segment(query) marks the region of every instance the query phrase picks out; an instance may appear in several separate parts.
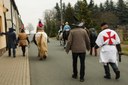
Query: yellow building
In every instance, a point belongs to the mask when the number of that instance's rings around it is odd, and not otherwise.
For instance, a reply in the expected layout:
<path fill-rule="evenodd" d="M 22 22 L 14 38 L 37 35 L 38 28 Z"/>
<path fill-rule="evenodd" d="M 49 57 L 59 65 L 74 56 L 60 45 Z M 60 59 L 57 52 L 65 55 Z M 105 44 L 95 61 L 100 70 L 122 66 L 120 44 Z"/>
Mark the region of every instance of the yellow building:
<path fill-rule="evenodd" d="M 5 13 L 7 12 L 7 8 L 5 8 L 1 0 L 0 1 L 0 32 L 6 31 L 5 30 Z M 0 36 L 0 55 L 4 52 L 6 51 L 6 40 L 5 36 Z"/>
<path fill-rule="evenodd" d="M 17 7 L 15 3 L 15 0 L 0 0 L 0 32 L 7 32 L 8 31 L 10 27 L 12 27 L 16 30 L 16 34 L 20 33 L 19 32 L 20 27 L 24 26 L 23 25 L 22 21 L 20 17 L 20 15 Z M 6 36 L 4 35 L 2 36 L 0 36 L 0 57 L 1 55 L 2 54 L 6 51 Z"/>

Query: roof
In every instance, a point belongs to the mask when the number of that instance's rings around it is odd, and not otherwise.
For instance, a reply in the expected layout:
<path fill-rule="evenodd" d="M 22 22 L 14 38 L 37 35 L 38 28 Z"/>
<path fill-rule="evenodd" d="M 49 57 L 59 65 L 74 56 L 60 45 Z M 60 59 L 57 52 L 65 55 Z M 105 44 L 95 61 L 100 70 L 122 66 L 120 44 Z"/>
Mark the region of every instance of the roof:
<path fill-rule="evenodd" d="M 15 0 L 9 0 L 12 2 L 12 6 L 13 5 L 15 10 L 17 11 L 17 12 L 19 16 L 19 12 L 15 2 Z"/>

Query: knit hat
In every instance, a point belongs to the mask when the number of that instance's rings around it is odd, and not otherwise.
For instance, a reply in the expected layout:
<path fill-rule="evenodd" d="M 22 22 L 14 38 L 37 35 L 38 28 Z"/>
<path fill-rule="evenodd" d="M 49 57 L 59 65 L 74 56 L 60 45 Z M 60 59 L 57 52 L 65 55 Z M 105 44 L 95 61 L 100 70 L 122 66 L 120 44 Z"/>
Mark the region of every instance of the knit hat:
<path fill-rule="evenodd" d="M 40 19 L 37 26 L 37 30 L 43 30 L 43 26 L 44 26 L 41 21 Z"/>
<path fill-rule="evenodd" d="M 43 27 L 44 26 L 41 21 L 42 20 L 39 20 L 38 25 L 38 27 Z"/>

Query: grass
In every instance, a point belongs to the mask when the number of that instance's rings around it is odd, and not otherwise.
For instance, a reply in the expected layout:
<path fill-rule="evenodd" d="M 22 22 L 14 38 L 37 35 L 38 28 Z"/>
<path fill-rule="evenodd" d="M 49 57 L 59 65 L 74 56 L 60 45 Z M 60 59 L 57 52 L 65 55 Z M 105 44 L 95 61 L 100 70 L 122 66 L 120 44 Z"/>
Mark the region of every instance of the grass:
<path fill-rule="evenodd" d="M 128 53 L 128 46 L 124 47 L 122 47 L 123 52 L 124 51 L 127 51 Z"/>
<path fill-rule="evenodd" d="M 128 45 L 128 41 L 123 41 L 122 44 L 127 45 Z"/>
<path fill-rule="evenodd" d="M 128 41 L 123 41 L 122 45 L 121 43 L 122 51 L 123 53 L 128 55 Z"/>

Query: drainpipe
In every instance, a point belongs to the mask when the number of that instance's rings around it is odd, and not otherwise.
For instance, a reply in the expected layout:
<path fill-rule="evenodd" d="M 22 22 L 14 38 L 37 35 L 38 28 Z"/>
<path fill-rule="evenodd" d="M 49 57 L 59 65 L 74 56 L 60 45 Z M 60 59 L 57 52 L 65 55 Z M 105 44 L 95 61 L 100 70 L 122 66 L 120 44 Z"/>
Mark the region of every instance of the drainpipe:
<path fill-rule="evenodd" d="M 13 29 L 13 13 L 12 10 L 13 12 L 12 8 L 13 4 L 12 6 L 12 0 L 10 0 L 10 4 L 11 16 L 12 27 Z"/>

